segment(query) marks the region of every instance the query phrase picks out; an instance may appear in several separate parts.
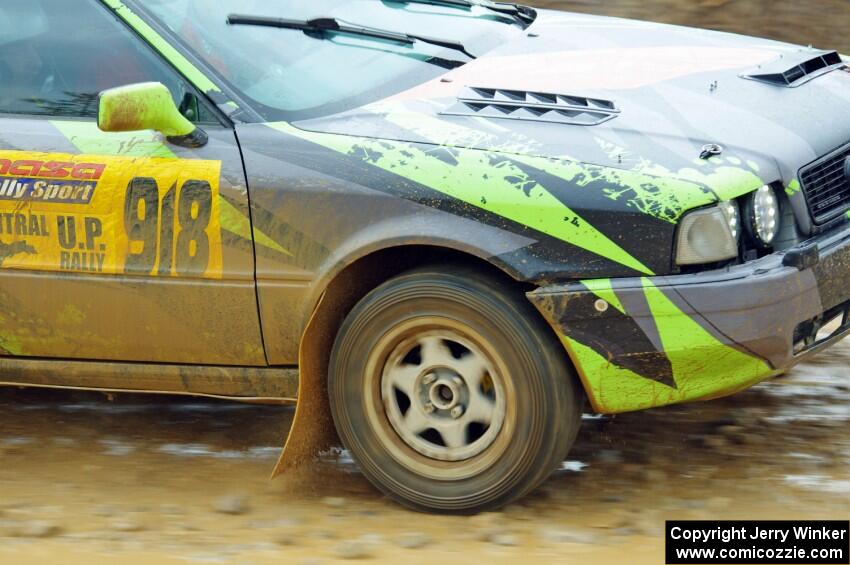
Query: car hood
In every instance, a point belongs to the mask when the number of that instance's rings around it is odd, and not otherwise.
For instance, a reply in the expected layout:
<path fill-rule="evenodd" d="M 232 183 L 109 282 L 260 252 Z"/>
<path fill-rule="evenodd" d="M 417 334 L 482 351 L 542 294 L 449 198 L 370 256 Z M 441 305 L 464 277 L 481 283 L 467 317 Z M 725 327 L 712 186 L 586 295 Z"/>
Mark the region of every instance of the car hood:
<path fill-rule="evenodd" d="M 441 77 L 391 97 L 342 114 L 294 123 L 299 128 L 314 131 L 562 159 L 652 175 L 689 179 L 705 184 L 721 198 L 734 197 L 766 183 L 780 181 L 793 188 L 798 168 L 850 140 L 850 73 L 838 68 L 792 88 L 743 78 L 748 74 L 818 54 L 815 50 L 778 42 L 718 32 L 628 20 L 540 10 L 538 18 L 522 38 L 506 44 Z M 498 109 L 458 116 L 458 99 L 472 96 L 523 97 L 529 92 L 554 94 L 604 109 L 613 104 L 598 125 L 577 125 L 567 120 L 549 122 L 500 116 Z M 720 144 L 724 152 L 708 161 L 699 158 L 705 144 Z"/>

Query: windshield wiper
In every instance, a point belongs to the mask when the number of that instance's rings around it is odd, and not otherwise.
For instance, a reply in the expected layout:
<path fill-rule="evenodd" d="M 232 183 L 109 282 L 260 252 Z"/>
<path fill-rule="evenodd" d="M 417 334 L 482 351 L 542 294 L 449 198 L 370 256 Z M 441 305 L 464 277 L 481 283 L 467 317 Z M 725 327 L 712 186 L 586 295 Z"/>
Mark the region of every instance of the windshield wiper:
<path fill-rule="evenodd" d="M 497 13 L 507 15 L 513 17 L 526 24 L 532 23 L 535 19 L 535 15 L 532 9 L 517 4 L 500 2 L 495 2 L 488 0 L 385 0 L 389 2 L 395 2 L 403 4 L 418 4 L 444 6 L 461 8 L 469 10 L 474 7 L 481 7 Z"/>
<path fill-rule="evenodd" d="M 468 51 L 462 43 L 451 40 L 447 40 L 414 34 L 403 33 L 349 24 L 331 17 L 321 17 L 308 20 L 295 20 L 271 17 L 230 14 L 227 18 L 228 25 L 247 25 L 301 30 L 306 32 L 333 33 L 339 33 L 385 40 L 411 45 L 418 41 L 455 50 L 463 53 L 473 59 L 477 57 Z"/>

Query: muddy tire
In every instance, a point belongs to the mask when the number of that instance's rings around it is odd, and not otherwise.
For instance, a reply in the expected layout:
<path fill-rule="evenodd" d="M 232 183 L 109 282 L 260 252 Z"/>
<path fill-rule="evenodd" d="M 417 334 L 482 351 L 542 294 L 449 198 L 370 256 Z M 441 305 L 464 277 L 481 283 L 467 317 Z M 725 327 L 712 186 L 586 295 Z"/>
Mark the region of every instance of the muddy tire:
<path fill-rule="evenodd" d="M 565 456 L 577 433 L 581 414 L 581 392 L 562 346 L 521 292 L 476 270 L 445 267 L 414 270 L 384 283 L 361 300 L 347 316 L 335 340 L 329 371 L 329 399 L 338 434 L 368 479 L 389 496 L 411 508 L 426 511 L 471 513 L 498 508 L 528 493 L 546 479 Z"/>

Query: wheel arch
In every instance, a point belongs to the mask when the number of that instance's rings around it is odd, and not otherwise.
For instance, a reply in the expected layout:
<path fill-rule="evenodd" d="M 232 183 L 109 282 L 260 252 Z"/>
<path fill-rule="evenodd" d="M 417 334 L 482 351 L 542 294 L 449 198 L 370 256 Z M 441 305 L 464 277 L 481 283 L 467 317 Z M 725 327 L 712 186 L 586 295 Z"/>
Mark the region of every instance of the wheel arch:
<path fill-rule="evenodd" d="M 298 399 L 295 416 L 284 449 L 273 472 L 273 477 L 310 460 L 317 454 L 339 444 L 328 402 L 327 381 L 330 356 L 340 325 L 355 304 L 380 284 L 411 268 L 431 264 L 461 264 L 474 267 L 509 284 L 516 285 L 517 291 L 525 293 L 534 289 L 535 285 L 521 280 L 517 271 L 505 263 L 471 249 L 430 243 L 426 244 L 397 242 L 380 248 L 367 249 L 358 254 L 352 254 L 344 261 L 339 261 L 320 278 L 308 302 L 311 306 L 311 314 L 301 337 L 298 354 L 299 376 Z"/>
<path fill-rule="evenodd" d="M 467 265 L 471 263 L 504 278 L 519 282 L 527 280 L 519 265 L 514 265 L 512 261 L 503 259 L 496 250 L 513 249 L 522 242 L 504 237 L 504 245 L 480 246 L 473 245 L 470 241 L 509 235 L 502 232 L 495 233 L 487 226 L 481 226 L 488 231 L 469 233 L 466 241 L 461 237 L 445 237 L 443 230 L 452 230 L 451 225 L 432 225 L 423 234 L 411 235 L 410 228 L 391 221 L 389 225 L 373 226 L 354 235 L 348 243 L 326 258 L 317 270 L 317 275 L 306 301 L 312 312 L 327 293 L 337 290 L 339 282 L 354 273 L 364 280 L 381 279 L 372 288 L 402 271 L 425 264 L 441 262 L 462 262 Z M 366 290 L 358 299 L 367 294 Z"/>

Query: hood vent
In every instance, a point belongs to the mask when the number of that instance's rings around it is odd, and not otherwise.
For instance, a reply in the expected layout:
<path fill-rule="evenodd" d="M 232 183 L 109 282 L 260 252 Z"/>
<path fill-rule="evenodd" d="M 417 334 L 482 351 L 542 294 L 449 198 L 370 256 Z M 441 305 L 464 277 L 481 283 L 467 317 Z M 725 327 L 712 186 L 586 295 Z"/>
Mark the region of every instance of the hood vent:
<path fill-rule="evenodd" d="M 796 87 L 828 72 L 845 66 L 837 51 L 823 51 L 801 50 L 794 53 L 782 55 L 777 59 L 761 66 L 751 72 L 741 75 L 744 78 L 784 87 Z"/>
<path fill-rule="evenodd" d="M 620 112 L 612 101 L 576 96 L 537 92 L 471 87 L 466 87 L 452 106 L 440 113 L 444 115 L 472 116 L 488 118 L 522 120 L 588 126 L 598 125 L 614 118 Z"/>

